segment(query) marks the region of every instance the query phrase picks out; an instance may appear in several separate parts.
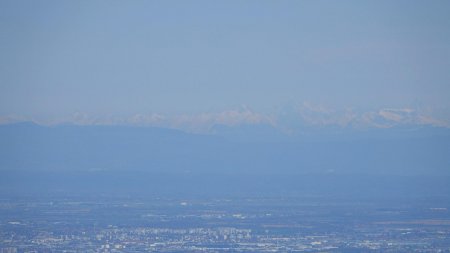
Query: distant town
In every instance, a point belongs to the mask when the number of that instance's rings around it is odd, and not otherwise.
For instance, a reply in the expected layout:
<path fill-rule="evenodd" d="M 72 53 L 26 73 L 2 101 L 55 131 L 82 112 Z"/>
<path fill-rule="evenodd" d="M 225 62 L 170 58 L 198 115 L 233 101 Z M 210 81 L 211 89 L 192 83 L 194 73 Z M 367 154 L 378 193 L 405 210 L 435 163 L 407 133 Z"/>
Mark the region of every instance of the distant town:
<path fill-rule="evenodd" d="M 450 214 L 447 206 L 434 205 L 428 202 L 410 204 L 385 202 L 375 203 L 360 201 L 335 201 L 315 198 L 281 199 L 259 198 L 225 199 L 163 199 L 103 198 L 102 202 L 79 197 L 73 198 L 23 200 L 2 199 L 0 203 L 0 253 L 33 252 L 450 252 Z"/>

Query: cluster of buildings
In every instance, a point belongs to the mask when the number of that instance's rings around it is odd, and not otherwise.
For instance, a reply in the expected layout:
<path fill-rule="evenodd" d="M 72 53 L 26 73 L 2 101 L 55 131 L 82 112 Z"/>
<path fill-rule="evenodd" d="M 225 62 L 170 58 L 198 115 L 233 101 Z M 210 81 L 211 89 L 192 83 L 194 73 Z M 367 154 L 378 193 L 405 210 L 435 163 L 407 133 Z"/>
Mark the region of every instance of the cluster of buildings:
<path fill-rule="evenodd" d="M 65 252 L 109 253 L 118 252 L 319 252 L 450 252 L 450 223 L 448 209 L 425 208 L 421 211 L 410 207 L 390 209 L 354 204 L 320 206 L 315 202 L 310 204 L 302 202 L 297 203 L 282 201 L 253 200 L 240 203 L 214 201 L 182 204 L 161 200 L 157 203 L 149 204 L 143 202 L 123 203 L 119 201 L 95 202 L 19 203 L 7 203 L 0 206 L 0 253 Z"/>

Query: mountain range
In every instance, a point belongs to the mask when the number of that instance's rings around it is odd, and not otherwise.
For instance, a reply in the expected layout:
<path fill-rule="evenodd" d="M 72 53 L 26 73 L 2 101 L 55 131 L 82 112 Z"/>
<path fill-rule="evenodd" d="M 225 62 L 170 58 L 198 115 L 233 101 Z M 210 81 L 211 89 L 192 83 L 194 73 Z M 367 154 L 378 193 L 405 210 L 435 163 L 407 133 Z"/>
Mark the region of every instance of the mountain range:
<path fill-rule="evenodd" d="M 35 194 L 44 195 L 69 192 L 76 194 L 112 193 L 117 194 L 147 194 L 159 196 L 199 196 L 204 195 L 221 196 L 272 195 L 283 196 L 303 194 L 322 194 L 346 196 L 371 196 L 379 197 L 419 195 L 436 196 L 450 191 L 447 183 L 450 177 L 450 132 L 447 128 L 424 126 L 363 129 L 359 130 L 333 127 L 317 128 L 306 128 L 300 133 L 288 134 L 268 125 L 242 125 L 238 126 L 214 125 L 212 134 L 195 134 L 167 128 L 127 126 L 72 125 L 44 126 L 29 122 L 0 125 L 0 192 L 10 197 L 16 194 Z"/>

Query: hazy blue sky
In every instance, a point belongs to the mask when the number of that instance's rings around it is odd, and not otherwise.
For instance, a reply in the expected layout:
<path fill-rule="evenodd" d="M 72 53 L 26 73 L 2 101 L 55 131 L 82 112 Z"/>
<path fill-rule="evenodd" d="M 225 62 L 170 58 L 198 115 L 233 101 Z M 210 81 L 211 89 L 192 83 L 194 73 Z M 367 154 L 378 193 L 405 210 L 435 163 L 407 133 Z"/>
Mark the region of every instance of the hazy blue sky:
<path fill-rule="evenodd" d="M 267 111 L 286 104 L 307 101 L 330 106 L 362 108 L 383 107 L 401 108 L 416 103 L 439 107 L 450 107 L 450 1 L 19 1 L 2 0 L 0 6 L 0 116 L 12 116 L 57 118 L 79 112 L 95 115 L 125 115 L 150 112 L 173 113 L 218 111 L 244 104 L 258 111 Z"/>

